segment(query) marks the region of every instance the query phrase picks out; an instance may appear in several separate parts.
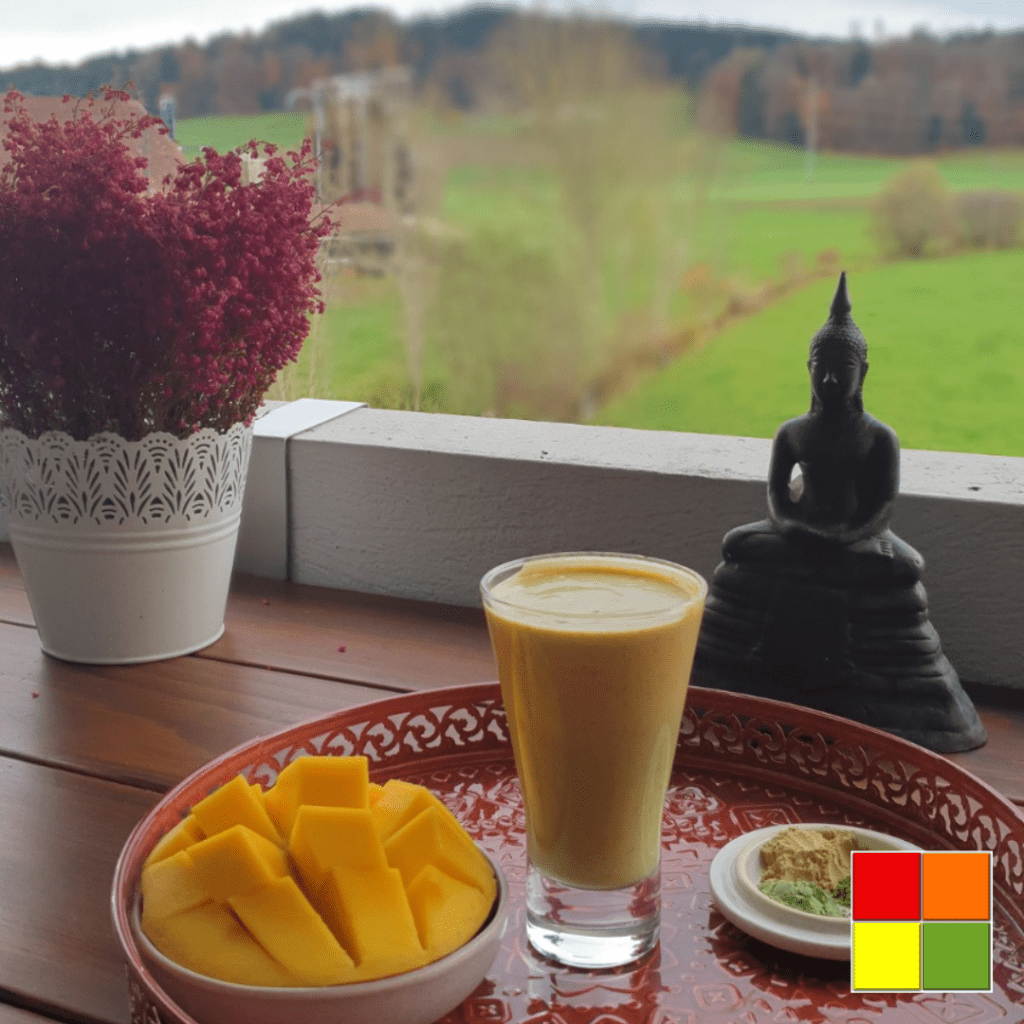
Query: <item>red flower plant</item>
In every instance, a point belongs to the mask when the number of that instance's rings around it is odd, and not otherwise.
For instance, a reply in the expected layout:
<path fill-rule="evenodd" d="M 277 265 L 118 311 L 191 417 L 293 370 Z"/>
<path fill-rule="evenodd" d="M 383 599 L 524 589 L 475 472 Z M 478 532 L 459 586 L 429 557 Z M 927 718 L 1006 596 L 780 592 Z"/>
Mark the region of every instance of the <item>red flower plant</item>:
<path fill-rule="evenodd" d="M 243 185 L 241 155 L 204 148 L 203 157 L 182 165 L 154 191 L 143 173 L 147 160 L 133 154 L 127 141 L 162 123 L 151 116 L 115 117 L 115 103 L 130 99 L 126 92 L 105 88 L 101 104 L 91 97 L 76 103 L 71 120 L 32 121 L 14 89 L 5 95 L 7 163 L 0 169 L 0 421 L 33 437 L 57 429 L 83 440 L 100 431 L 113 431 L 132 441 L 157 430 L 183 437 L 206 426 L 225 432 L 234 422 L 250 422 L 279 369 L 295 359 L 309 330 L 309 314 L 322 311 L 317 264 L 319 241 L 331 225 L 323 211 L 313 217 L 313 164 L 309 139 L 285 160 L 268 144 L 262 180 Z M 252 141 L 242 151 L 258 157 L 260 147 Z"/>

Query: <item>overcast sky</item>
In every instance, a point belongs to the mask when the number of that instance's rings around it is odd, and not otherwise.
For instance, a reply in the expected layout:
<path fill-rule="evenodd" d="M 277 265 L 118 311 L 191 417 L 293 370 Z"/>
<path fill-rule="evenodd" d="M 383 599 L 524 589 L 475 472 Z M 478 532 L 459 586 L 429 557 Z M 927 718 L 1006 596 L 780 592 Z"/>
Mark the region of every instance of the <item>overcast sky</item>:
<path fill-rule="evenodd" d="M 373 4 L 373 0 L 360 3 L 303 0 L 5 0 L 0 15 L 0 70 L 39 60 L 51 63 L 75 63 L 89 56 L 184 41 L 189 36 L 201 42 L 221 31 L 260 30 L 270 22 L 317 9 L 332 12 Z M 967 28 L 1024 29 L 1024 0 L 798 0 L 777 0 L 769 5 L 762 0 L 607 0 L 602 4 L 586 4 L 634 17 L 772 27 L 819 35 L 849 36 L 853 25 L 866 38 L 873 38 L 880 27 L 889 35 L 902 35 L 923 24 L 936 34 Z M 466 3 L 423 0 L 392 0 L 378 4 L 402 17 L 423 13 L 438 13 L 463 7 Z M 547 3 L 552 9 L 565 0 Z"/>

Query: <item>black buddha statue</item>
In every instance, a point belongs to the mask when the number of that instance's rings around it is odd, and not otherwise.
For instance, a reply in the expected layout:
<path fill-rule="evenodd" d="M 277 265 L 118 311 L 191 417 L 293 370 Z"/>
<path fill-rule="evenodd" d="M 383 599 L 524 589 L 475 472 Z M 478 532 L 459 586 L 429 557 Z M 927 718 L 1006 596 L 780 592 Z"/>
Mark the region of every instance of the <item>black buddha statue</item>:
<path fill-rule="evenodd" d="M 695 683 L 786 700 L 862 721 L 941 752 L 968 750 L 985 743 L 986 732 L 945 655 L 928 616 L 921 555 L 888 529 L 899 487 L 899 445 L 895 431 L 863 411 L 862 387 L 868 367 L 866 341 L 851 318 L 845 271 L 840 277 L 827 322 L 811 341 L 809 364 L 812 392 L 810 411 L 781 425 L 773 442 L 768 480 L 768 519 L 731 529 L 723 541 L 723 561 L 716 569 L 710 589 L 695 664 Z"/>

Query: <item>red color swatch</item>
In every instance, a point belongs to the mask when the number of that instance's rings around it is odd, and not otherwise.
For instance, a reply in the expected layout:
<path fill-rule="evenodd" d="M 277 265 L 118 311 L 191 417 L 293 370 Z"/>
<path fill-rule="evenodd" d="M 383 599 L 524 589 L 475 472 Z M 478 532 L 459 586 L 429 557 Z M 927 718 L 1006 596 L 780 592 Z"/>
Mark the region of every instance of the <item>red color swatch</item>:
<path fill-rule="evenodd" d="M 852 917 L 857 920 L 919 920 L 921 915 L 921 853 L 901 851 L 854 851 L 854 882 L 852 894 Z"/>

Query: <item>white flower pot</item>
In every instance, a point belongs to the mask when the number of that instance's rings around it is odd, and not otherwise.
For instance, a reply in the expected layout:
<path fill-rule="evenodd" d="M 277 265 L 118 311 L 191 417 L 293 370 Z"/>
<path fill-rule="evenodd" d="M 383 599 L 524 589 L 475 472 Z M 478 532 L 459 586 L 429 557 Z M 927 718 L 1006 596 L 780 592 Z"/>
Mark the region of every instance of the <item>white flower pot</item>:
<path fill-rule="evenodd" d="M 160 432 L 132 442 L 107 432 L 81 442 L 56 431 L 32 440 L 14 429 L 0 430 L 0 503 L 45 653 L 74 662 L 105 664 L 144 662 L 183 655 L 209 645 L 222 635 L 253 430 L 237 424 L 226 435 L 207 429 L 182 440 Z"/>

